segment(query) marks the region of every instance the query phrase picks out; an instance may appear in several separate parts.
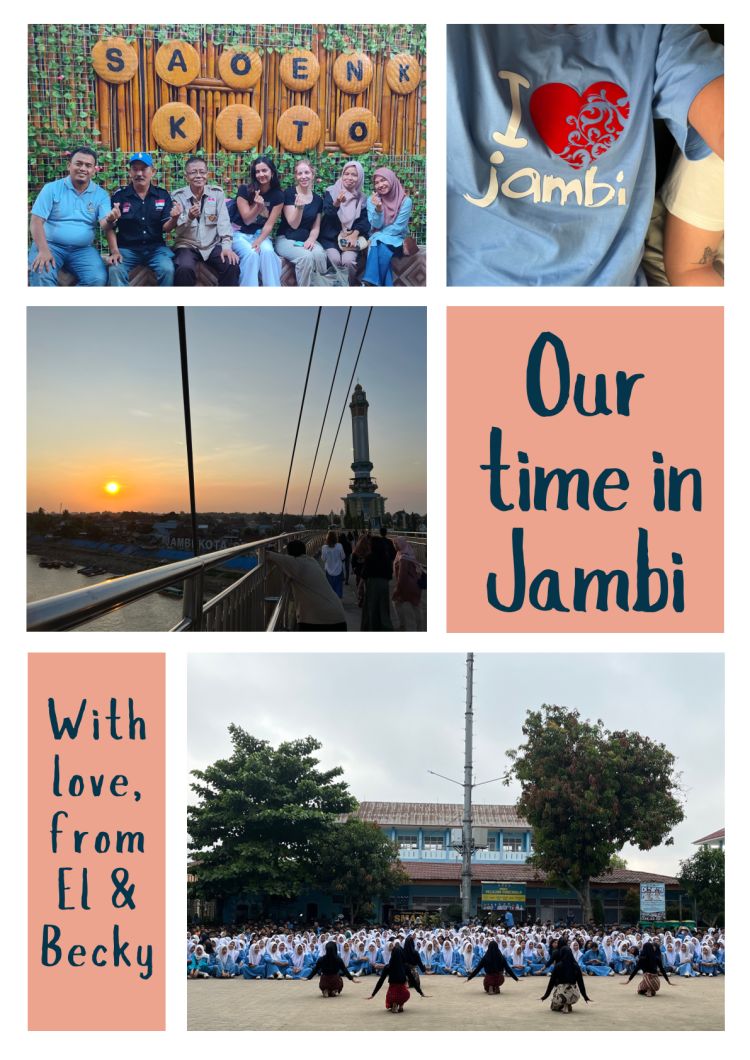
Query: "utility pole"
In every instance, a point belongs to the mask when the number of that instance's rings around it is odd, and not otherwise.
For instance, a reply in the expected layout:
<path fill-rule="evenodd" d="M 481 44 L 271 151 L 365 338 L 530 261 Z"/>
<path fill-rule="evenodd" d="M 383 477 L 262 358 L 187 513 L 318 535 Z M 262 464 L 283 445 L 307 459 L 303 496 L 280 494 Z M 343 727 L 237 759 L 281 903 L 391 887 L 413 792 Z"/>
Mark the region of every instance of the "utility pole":
<path fill-rule="evenodd" d="M 473 828 L 472 809 L 472 791 L 476 787 L 496 782 L 504 778 L 498 777 L 476 783 L 473 779 L 473 677 L 474 657 L 473 653 L 467 653 L 466 662 L 467 670 L 465 722 L 465 758 L 463 783 L 450 777 L 432 770 L 427 770 L 430 774 L 455 784 L 463 789 L 463 813 L 460 843 L 451 841 L 451 848 L 461 855 L 461 884 L 462 918 L 465 923 L 471 915 L 471 867 L 473 854 L 486 846 L 486 839 L 476 840 Z M 486 829 L 481 830 L 486 834 Z"/>
<path fill-rule="evenodd" d="M 473 847 L 472 832 L 473 749 L 473 653 L 467 653 L 467 660 L 465 730 L 464 800 L 462 828 L 462 869 L 461 874 L 462 918 L 465 924 L 469 919 L 471 914 L 471 864 Z"/>

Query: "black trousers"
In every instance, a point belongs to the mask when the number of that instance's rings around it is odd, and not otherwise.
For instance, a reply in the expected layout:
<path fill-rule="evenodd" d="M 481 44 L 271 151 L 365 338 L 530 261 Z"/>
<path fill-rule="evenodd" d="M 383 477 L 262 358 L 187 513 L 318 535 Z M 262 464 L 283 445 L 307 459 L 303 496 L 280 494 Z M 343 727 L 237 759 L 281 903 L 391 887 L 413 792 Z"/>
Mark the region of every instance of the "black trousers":
<path fill-rule="evenodd" d="M 197 249 L 189 247 L 183 247 L 174 250 L 174 261 L 175 269 L 174 286 L 196 286 L 196 267 L 203 258 Z M 204 262 L 217 276 L 219 286 L 237 286 L 239 282 L 239 265 L 221 259 L 221 245 L 216 245 L 212 250 L 208 259 Z"/>

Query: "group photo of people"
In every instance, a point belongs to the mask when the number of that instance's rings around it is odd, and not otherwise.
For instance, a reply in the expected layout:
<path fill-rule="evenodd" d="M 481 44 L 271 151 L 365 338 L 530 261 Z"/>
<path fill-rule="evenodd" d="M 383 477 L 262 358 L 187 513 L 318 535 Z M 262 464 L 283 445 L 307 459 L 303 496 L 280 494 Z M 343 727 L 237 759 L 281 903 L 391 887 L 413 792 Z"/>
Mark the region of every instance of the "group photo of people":
<path fill-rule="evenodd" d="M 371 193 L 365 192 L 363 167 L 357 159 L 346 163 L 335 183 L 318 193 L 314 165 L 305 159 L 294 161 L 294 185 L 283 188 L 274 159 L 262 155 L 252 161 L 247 183 L 241 184 L 232 198 L 210 178 L 206 160 L 197 154 L 186 159 L 184 186 L 169 191 L 155 183 L 154 160 L 149 152 L 135 152 L 129 159 L 130 183 L 110 194 L 91 179 L 97 164 L 97 152 L 87 145 L 71 148 L 67 176 L 43 186 L 32 206 L 30 228 L 33 241 L 29 251 L 29 285 L 57 287 L 63 267 L 83 286 L 128 286 L 133 269 L 150 268 L 159 286 L 196 286 L 199 266 L 213 273 L 217 286 L 282 286 L 282 262 L 292 264 L 297 287 L 328 283 L 333 286 L 393 286 L 392 259 L 404 254 L 413 202 L 394 172 L 385 166 L 374 170 Z M 96 244 L 100 231 L 106 239 L 109 250 L 103 257 Z"/>
<path fill-rule="evenodd" d="M 28 283 L 32 287 L 67 286 L 424 286 L 426 253 L 424 26 L 309 26 L 30 26 L 29 212 Z"/>
<path fill-rule="evenodd" d="M 519 927 L 476 923 L 461 927 L 377 927 L 325 931 L 318 927 L 299 932 L 287 925 L 255 925 L 235 931 L 197 926 L 187 936 L 187 975 L 189 979 L 316 980 L 323 997 L 338 996 L 349 982 L 375 976 L 373 994 L 387 981 L 386 1008 L 402 1011 L 409 998 L 409 986 L 422 995 L 422 977 L 451 976 L 468 982 L 480 977 L 486 994 L 499 994 L 505 982 L 537 977 L 542 979 L 540 1000 L 549 1000 L 552 1011 L 569 1013 L 575 1003 L 592 1001 L 585 983 L 592 978 L 621 976 L 623 986 L 637 978 L 636 993 L 652 997 L 675 976 L 682 978 L 712 977 L 725 974 L 725 936 L 722 929 L 680 926 L 672 931 L 642 927 L 604 930 L 580 925 L 565 928 L 536 924 Z"/>
<path fill-rule="evenodd" d="M 389 534 L 388 528 L 382 525 L 377 531 L 329 529 L 320 550 L 310 553 L 302 540 L 289 541 L 285 554 L 268 551 L 266 561 L 280 570 L 291 586 L 297 631 L 340 632 L 351 628 L 372 632 L 420 632 L 426 628 L 424 593 L 427 585 L 426 562 L 426 535 Z"/>

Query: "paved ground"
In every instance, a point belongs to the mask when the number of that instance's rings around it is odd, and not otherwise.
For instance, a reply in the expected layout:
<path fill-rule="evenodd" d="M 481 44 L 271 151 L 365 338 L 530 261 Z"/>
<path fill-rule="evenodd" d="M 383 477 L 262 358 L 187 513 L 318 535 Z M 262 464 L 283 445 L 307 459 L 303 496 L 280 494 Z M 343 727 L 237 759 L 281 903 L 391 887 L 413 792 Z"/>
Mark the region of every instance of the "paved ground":
<path fill-rule="evenodd" d="M 342 601 L 346 615 L 348 631 L 360 631 L 361 617 L 361 610 L 358 605 L 356 597 L 355 578 L 351 574 L 349 584 L 344 586 L 344 592 Z M 422 630 L 426 629 L 426 592 L 423 591 L 421 605 L 421 622 Z M 395 607 L 391 603 L 391 619 L 394 630 L 399 631 L 399 622 Z M 413 620 L 413 613 L 408 609 L 406 631 L 416 631 L 416 626 Z M 389 597 L 393 592 L 396 581 L 392 579 L 389 590 Z"/>
<path fill-rule="evenodd" d="M 623 977 L 587 979 L 592 1005 L 580 1001 L 569 1016 L 555 1013 L 539 1001 L 545 980 L 537 978 L 505 983 L 499 996 L 486 996 L 480 981 L 441 977 L 423 977 L 423 990 L 430 996 L 423 1000 L 414 992 L 402 1016 L 384 1010 L 385 984 L 375 999 L 367 1002 L 375 981 L 369 977 L 357 985 L 347 982 L 341 997 L 324 1000 L 315 982 L 298 981 L 188 980 L 188 1030 L 356 1030 L 383 1031 L 406 1030 L 548 1030 L 552 1031 L 613 1030 L 659 1031 L 720 1030 L 724 1028 L 724 977 L 673 980 L 674 986 L 664 984 L 655 998 L 636 996 L 636 980 L 625 986 Z"/>

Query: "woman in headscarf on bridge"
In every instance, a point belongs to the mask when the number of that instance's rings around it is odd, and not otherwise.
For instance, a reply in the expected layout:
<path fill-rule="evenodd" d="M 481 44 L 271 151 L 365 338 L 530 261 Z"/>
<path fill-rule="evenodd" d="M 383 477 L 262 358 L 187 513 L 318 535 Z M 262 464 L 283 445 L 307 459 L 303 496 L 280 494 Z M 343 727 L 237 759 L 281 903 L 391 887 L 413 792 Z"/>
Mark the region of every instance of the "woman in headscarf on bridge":
<path fill-rule="evenodd" d="M 394 542 L 397 550 L 394 562 L 394 575 L 396 582 L 392 597 L 398 617 L 400 630 L 404 632 L 407 628 L 407 616 L 410 612 L 413 617 L 414 629 L 421 632 L 421 606 L 422 590 L 421 585 L 423 570 L 417 559 L 410 541 L 404 537 L 396 536 Z"/>
<path fill-rule="evenodd" d="M 319 987 L 324 997 L 336 997 L 343 991 L 343 976 L 355 983 L 358 982 L 352 976 L 339 955 L 336 941 L 330 940 L 326 944 L 324 955 L 318 959 L 307 977 L 309 981 L 316 975 L 320 975 Z"/>
<path fill-rule="evenodd" d="M 474 968 L 468 975 L 466 979 L 467 983 L 481 972 L 484 971 L 484 991 L 489 994 L 499 994 L 506 975 L 518 982 L 518 977 L 501 952 L 496 940 L 492 939 L 489 943 L 486 951 Z"/>
<path fill-rule="evenodd" d="M 572 1013 L 572 1006 L 583 997 L 587 1004 L 591 1000 L 587 994 L 580 966 L 573 955 L 570 947 L 564 946 L 560 950 L 555 962 L 545 993 L 539 1000 L 545 1001 L 552 992 L 551 1010 L 565 1013 Z"/>
<path fill-rule="evenodd" d="M 639 970 L 643 973 L 636 992 L 646 996 L 654 997 L 660 987 L 659 976 L 661 975 L 670 986 L 670 981 L 663 965 L 660 952 L 649 940 L 643 945 L 637 961 L 627 980 L 622 983 L 627 986 Z"/>
<path fill-rule="evenodd" d="M 384 981 L 388 979 L 388 988 L 384 1007 L 392 1012 L 402 1012 L 411 995 L 408 986 L 416 990 L 422 997 L 426 997 L 421 989 L 420 983 L 404 960 L 404 951 L 400 945 L 396 944 L 392 950 L 388 964 L 383 968 L 373 992 L 367 1000 L 373 999 L 382 986 Z"/>

